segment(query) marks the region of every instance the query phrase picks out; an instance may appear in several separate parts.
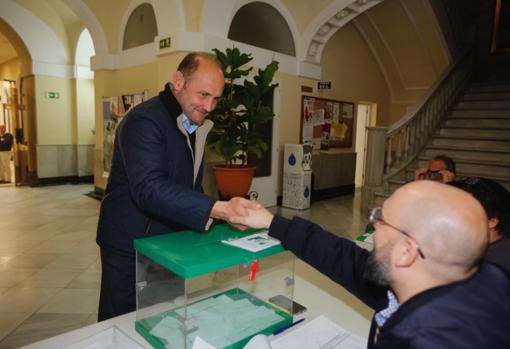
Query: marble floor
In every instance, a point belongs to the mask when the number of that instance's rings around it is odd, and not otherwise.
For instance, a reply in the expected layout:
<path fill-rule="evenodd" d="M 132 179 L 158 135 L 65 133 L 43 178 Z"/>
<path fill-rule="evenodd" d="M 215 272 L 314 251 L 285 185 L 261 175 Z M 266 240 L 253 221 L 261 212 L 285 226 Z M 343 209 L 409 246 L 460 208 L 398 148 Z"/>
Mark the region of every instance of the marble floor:
<path fill-rule="evenodd" d="M 0 349 L 16 348 L 96 322 L 101 270 L 98 247 L 95 243 L 95 235 L 100 202 L 84 195 L 93 189 L 93 185 L 67 185 L 33 188 L 4 185 L 0 187 Z M 295 215 L 310 219 L 335 233 L 352 239 L 363 232 L 367 219 L 360 214 L 360 194 L 316 202 L 310 210 L 299 211 L 277 207 L 271 209 L 287 217 Z"/>

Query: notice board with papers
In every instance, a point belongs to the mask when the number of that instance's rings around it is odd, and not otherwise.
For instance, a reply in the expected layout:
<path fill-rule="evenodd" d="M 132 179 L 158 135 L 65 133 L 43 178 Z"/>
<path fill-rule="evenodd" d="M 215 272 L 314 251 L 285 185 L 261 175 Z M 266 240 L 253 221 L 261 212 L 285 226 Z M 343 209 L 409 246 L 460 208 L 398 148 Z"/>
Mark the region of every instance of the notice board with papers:
<path fill-rule="evenodd" d="M 301 115 L 301 130 L 300 141 L 302 144 L 311 145 L 314 150 L 329 150 L 329 148 L 342 147 L 351 147 L 353 138 L 353 125 L 354 103 L 309 96 L 302 96 Z"/>

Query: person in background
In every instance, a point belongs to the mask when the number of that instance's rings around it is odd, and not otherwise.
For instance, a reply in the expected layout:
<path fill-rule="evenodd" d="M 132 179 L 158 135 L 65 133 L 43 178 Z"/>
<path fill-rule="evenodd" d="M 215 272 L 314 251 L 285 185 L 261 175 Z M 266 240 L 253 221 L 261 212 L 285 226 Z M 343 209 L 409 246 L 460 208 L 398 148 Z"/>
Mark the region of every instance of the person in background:
<path fill-rule="evenodd" d="M 0 183 L 11 183 L 11 171 L 10 166 L 11 156 L 11 152 L 13 144 L 13 137 L 11 133 L 6 132 L 6 126 L 0 123 Z"/>
<path fill-rule="evenodd" d="M 488 239 L 489 245 L 485 257 L 486 260 L 495 264 L 510 273 L 510 192 L 500 184 L 488 178 L 482 178 L 474 177 L 448 183 L 456 187 L 464 190 L 471 194 L 478 200 L 485 210 L 488 218 Z"/>
<path fill-rule="evenodd" d="M 430 160 L 427 168 L 419 168 L 415 171 L 414 176 L 414 180 L 419 180 L 426 179 L 438 181 L 443 183 L 447 183 L 453 181 L 456 175 L 456 166 L 454 161 L 449 157 L 445 155 L 437 155 Z"/>
<path fill-rule="evenodd" d="M 375 227 L 374 248 L 370 253 L 353 242 L 326 231 L 310 221 L 297 217 L 290 220 L 271 213 L 264 208 L 250 211 L 248 216 L 231 217 L 233 222 L 256 228 L 269 228 L 269 235 L 280 240 L 285 248 L 345 288 L 375 311 L 368 339 L 368 348 L 411 348 L 418 349 L 441 348 L 486 348 L 497 349 L 510 348 L 510 280 L 504 271 L 490 263 L 480 262 L 487 246 L 487 218 L 481 205 L 469 194 L 456 188 L 432 181 L 415 181 L 402 186 L 379 207 L 373 209 L 370 218 Z"/>
<path fill-rule="evenodd" d="M 171 81 L 159 95 L 133 108 L 119 124 L 114 144 L 112 164 L 104 199 L 101 205 L 97 233 L 97 242 L 100 247 L 102 274 L 98 317 L 100 321 L 135 310 L 136 301 L 135 284 L 135 254 L 132 242 L 138 238 L 187 229 L 206 232 L 212 224 L 213 219 L 228 220 L 230 216 L 247 214 L 246 208 L 259 208 L 260 204 L 239 197 L 226 201 L 220 201 L 203 193 L 202 186 L 204 148 L 206 137 L 213 123 L 205 117 L 215 108 L 217 99 L 221 97 L 224 86 L 224 77 L 220 66 L 213 56 L 203 53 L 190 53 L 182 60 Z"/>
<path fill-rule="evenodd" d="M 448 183 L 454 180 L 456 175 L 456 166 L 454 161 L 449 157 L 445 155 L 437 155 L 429 161 L 428 167 L 424 168 L 418 168 L 414 173 L 414 180 L 424 180 L 424 179 L 436 181 L 443 183 Z M 375 230 L 372 224 L 368 223 L 365 229 L 365 233 L 371 233 Z"/>

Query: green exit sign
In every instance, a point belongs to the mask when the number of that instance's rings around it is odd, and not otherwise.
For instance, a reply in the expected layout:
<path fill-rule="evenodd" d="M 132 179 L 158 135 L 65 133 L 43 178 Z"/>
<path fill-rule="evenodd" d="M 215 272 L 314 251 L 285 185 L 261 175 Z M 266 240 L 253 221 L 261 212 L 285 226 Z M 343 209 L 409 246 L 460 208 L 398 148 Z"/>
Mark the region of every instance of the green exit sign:
<path fill-rule="evenodd" d="M 165 37 L 167 38 L 160 39 L 159 42 L 159 48 L 161 49 L 170 48 L 171 44 L 171 37 Z"/>
<path fill-rule="evenodd" d="M 60 94 L 59 92 L 47 91 L 46 94 L 46 98 L 51 99 L 58 99 L 60 98 Z"/>

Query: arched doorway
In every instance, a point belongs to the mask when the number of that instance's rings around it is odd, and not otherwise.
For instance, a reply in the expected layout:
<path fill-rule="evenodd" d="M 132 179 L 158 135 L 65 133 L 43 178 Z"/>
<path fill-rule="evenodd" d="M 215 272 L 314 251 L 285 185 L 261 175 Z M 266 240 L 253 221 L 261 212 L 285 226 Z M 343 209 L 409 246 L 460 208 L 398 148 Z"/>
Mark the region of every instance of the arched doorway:
<path fill-rule="evenodd" d="M 31 157 L 35 155 L 34 148 L 35 143 L 31 142 L 29 127 L 33 122 L 35 115 L 34 105 L 30 103 L 30 87 L 31 67 L 31 57 L 24 43 L 18 35 L 7 23 L 0 19 L 0 116 L 0 124 L 5 125 L 7 132 L 13 136 L 12 154 L 10 158 L 10 178 L 7 185 L 21 185 L 30 183 L 30 170 L 35 161 L 30 161 Z"/>
<path fill-rule="evenodd" d="M 95 116 L 94 111 L 95 107 L 94 74 L 90 66 L 90 59 L 95 55 L 95 51 L 91 35 L 87 29 L 83 29 L 77 41 L 75 56 L 76 77 L 75 81 L 76 97 L 76 132 L 77 176 L 82 181 L 88 178 L 92 180 L 93 173 L 94 157 L 95 131 Z"/>

